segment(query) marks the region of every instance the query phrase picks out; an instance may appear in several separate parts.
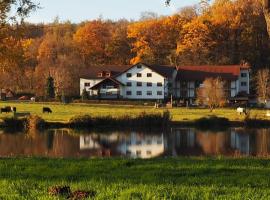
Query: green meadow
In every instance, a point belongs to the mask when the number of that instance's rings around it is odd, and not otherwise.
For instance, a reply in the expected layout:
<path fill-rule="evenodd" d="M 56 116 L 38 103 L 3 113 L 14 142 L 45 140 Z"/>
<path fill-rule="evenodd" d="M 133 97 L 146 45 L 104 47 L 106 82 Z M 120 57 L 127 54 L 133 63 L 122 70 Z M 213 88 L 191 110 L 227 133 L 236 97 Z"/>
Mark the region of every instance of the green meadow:
<path fill-rule="evenodd" d="M 0 199 L 65 199 L 65 196 L 50 196 L 47 189 L 53 186 L 69 186 L 72 191 L 79 190 L 92 191 L 95 195 L 88 199 L 141 199 L 145 200 L 150 199 L 169 199 L 173 200 L 184 199 L 263 199 L 270 199 L 270 161 L 261 159 L 251 159 L 199 158 L 177 158 L 142 160 L 120 159 L 122 158 L 110 159 L 57 159 L 35 158 L 0 159 Z"/>
<path fill-rule="evenodd" d="M 156 109 L 152 107 L 148 106 L 119 105 L 113 105 L 91 104 L 73 104 L 43 103 L 29 103 L 7 102 L 0 102 L 0 107 L 9 106 L 13 106 L 17 107 L 17 112 L 29 112 L 33 114 L 37 115 L 43 118 L 44 120 L 52 122 L 67 122 L 71 118 L 78 115 L 83 115 L 87 114 L 94 117 L 99 116 L 106 116 L 110 115 L 113 117 L 118 117 L 126 115 L 132 116 L 136 116 L 142 112 L 151 113 L 163 113 L 165 108 Z M 242 121 L 245 117 L 236 113 L 236 109 L 232 108 L 228 108 L 216 109 L 211 113 L 209 109 L 187 108 L 174 108 L 169 110 L 172 116 L 172 121 L 190 121 L 211 115 L 215 115 L 219 117 L 223 117 L 227 118 L 232 121 Z M 267 119 L 266 114 L 266 110 L 252 109 L 250 112 L 250 117 L 260 119 Z M 43 114 L 41 108 L 45 106 L 51 108 L 53 112 L 52 114 Z M 12 114 L 0 114 L 0 118 L 12 116 Z"/>

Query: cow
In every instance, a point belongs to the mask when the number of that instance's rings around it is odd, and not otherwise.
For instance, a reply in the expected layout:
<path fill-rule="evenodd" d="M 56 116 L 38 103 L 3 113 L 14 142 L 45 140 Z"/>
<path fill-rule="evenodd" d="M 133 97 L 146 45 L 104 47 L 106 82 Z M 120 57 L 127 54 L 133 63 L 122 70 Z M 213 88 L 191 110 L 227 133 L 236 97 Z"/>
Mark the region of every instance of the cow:
<path fill-rule="evenodd" d="M 43 113 L 52 113 L 52 110 L 48 107 L 43 107 Z"/>
<path fill-rule="evenodd" d="M 0 109 L 0 113 L 8 113 L 12 112 L 12 110 L 10 106 L 6 106 L 6 107 Z"/>
<path fill-rule="evenodd" d="M 17 112 L 17 108 L 16 107 L 12 107 L 12 110 L 15 114 Z"/>

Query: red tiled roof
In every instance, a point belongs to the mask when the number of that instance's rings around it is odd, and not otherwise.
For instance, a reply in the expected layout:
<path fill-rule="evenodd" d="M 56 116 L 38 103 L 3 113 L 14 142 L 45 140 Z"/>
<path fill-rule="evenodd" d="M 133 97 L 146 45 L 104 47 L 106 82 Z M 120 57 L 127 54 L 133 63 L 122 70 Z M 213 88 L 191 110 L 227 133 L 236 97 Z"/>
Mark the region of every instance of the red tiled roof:
<path fill-rule="evenodd" d="M 235 80 L 239 77 L 240 73 L 240 69 L 241 70 L 243 66 L 239 65 L 227 65 L 223 66 L 183 66 L 177 67 L 178 72 L 177 76 L 177 80 L 195 80 L 202 81 L 206 79 L 207 78 L 215 78 L 220 77 L 226 80 Z"/>

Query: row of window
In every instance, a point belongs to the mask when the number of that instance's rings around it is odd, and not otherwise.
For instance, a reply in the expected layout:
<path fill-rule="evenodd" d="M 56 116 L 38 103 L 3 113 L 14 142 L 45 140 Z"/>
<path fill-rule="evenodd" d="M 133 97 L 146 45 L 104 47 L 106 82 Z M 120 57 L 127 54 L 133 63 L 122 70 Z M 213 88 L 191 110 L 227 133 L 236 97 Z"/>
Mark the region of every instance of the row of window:
<path fill-rule="evenodd" d="M 128 78 L 132 77 L 132 73 L 127 73 L 126 76 Z M 137 73 L 136 75 L 138 78 L 142 77 L 142 74 L 141 73 Z M 146 76 L 148 77 L 152 77 L 152 73 L 147 73 Z"/>
<path fill-rule="evenodd" d="M 147 82 L 146 85 L 148 87 L 152 87 L 153 85 L 153 83 L 151 82 Z M 137 87 L 141 87 L 142 86 L 142 82 L 136 82 Z M 132 82 L 127 82 L 126 85 L 128 87 L 132 87 Z M 158 87 L 162 87 L 164 85 L 160 82 L 158 82 L 157 85 Z"/>
<path fill-rule="evenodd" d="M 136 153 L 137 156 L 141 156 L 142 155 L 142 151 L 141 150 L 137 150 Z M 152 155 L 152 151 L 148 150 L 146 151 L 146 155 L 152 156 L 150 155 Z M 130 155 L 133 153 L 131 151 L 127 150 L 126 153 L 126 155 Z"/>
<path fill-rule="evenodd" d="M 247 73 L 241 73 L 241 77 L 243 78 L 247 77 Z"/>
<path fill-rule="evenodd" d="M 247 82 L 241 82 L 241 86 L 247 86 Z"/>
<path fill-rule="evenodd" d="M 146 143 L 148 145 L 150 145 L 154 144 L 154 140 L 152 143 L 152 140 L 147 140 Z M 156 142 L 156 144 L 161 145 L 162 145 L 162 140 L 160 139 L 159 138 Z M 141 140 L 137 140 L 136 143 L 136 145 L 142 145 L 143 142 Z M 131 145 L 132 144 L 131 140 L 127 140 L 126 143 L 126 145 Z"/>
<path fill-rule="evenodd" d="M 142 91 L 136 91 L 136 95 L 138 96 L 142 96 Z M 146 94 L 148 96 L 152 96 L 153 95 L 152 91 L 147 91 Z M 132 94 L 132 91 L 126 91 L 126 95 L 129 96 L 133 95 Z M 157 96 L 162 96 L 163 94 L 163 92 L 161 91 L 157 91 Z"/>

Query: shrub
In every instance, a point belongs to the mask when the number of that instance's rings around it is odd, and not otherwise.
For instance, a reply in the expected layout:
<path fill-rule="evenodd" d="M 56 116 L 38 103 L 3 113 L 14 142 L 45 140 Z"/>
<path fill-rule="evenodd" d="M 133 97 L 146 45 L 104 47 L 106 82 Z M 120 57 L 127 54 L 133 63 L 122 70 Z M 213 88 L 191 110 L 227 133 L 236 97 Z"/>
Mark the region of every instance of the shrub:
<path fill-rule="evenodd" d="M 93 118 L 92 120 L 91 116 L 87 115 L 84 115 L 80 116 L 76 116 L 70 119 L 69 123 L 71 128 L 88 128 L 92 127 L 93 123 Z"/>
<path fill-rule="evenodd" d="M 214 116 L 209 116 L 211 117 L 205 117 L 195 120 L 194 126 L 204 129 L 218 129 L 228 127 L 230 124 L 228 119 L 226 118 Z"/>
<path fill-rule="evenodd" d="M 168 126 L 169 123 L 171 119 L 170 111 L 166 111 L 162 114 L 147 114 L 144 112 L 135 117 L 127 116 L 123 116 L 116 118 L 111 117 L 113 116 L 102 116 L 93 118 L 88 115 L 78 116 L 71 118 L 69 122 L 71 128 L 90 128 L 95 127 L 99 128 L 114 127 L 127 127 L 148 128 L 159 128 Z"/>
<path fill-rule="evenodd" d="M 26 121 L 25 117 L 24 119 L 19 119 L 12 117 L 13 118 L 5 117 L 7 118 L 3 118 L 3 127 L 9 132 L 19 131 L 23 131 L 26 127 L 25 124 L 26 126 Z"/>
<path fill-rule="evenodd" d="M 90 99 L 89 98 L 89 93 L 85 90 L 87 89 L 83 89 L 81 97 L 82 99 L 82 101 Z"/>

